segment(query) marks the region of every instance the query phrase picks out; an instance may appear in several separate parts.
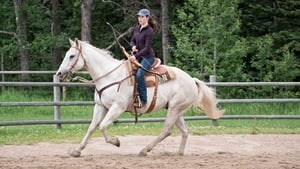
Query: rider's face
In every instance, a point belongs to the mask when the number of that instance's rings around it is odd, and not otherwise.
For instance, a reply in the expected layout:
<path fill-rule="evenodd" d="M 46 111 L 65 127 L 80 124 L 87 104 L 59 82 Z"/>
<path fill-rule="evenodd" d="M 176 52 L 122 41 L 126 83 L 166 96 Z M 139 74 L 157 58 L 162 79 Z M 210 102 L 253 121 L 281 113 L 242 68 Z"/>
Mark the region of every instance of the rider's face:
<path fill-rule="evenodd" d="M 147 16 L 138 16 L 138 20 L 140 25 L 144 26 L 144 25 L 148 24 L 148 20 L 150 18 Z"/>

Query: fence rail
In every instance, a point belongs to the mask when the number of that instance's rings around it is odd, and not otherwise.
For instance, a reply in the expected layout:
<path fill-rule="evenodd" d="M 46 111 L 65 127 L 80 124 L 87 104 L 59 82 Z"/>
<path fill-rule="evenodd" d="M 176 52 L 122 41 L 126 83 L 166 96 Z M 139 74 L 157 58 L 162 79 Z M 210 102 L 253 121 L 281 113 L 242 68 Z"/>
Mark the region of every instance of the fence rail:
<path fill-rule="evenodd" d="M 84 119 L 86 120 L 36 120 L 18 121 L 0 122 L 0 126 L 8 126 L 27 125 L 39 125 L 60 124 L 89 124 L 92 120 L 88 120 Z M 300 119 L 300 115 L 224 115 L 224 116 L 220 118 L 226 120 L 239 119 Z M 139 118 L 139 122 L 144 122 L 142 123 L 151 122 L 162 122 L 166 119 L 164 118 Z M 199 120 L 210 120 L 208 117 L 204 116 L 192 116 L 188 117 L 189 116 L 183 118 L 188 121 Z M 134 123 L 136 119 L 132 118 L 122 118 L 124 119 L 119 119 L 113 123 Z"/>
<path fill-rule="evenodd" d="M 90 123 L 91 120 L 60 120 L 60 106 L 76 106 L 93 105 L 95 101 L 61 101 L 60 96 L 60 87 L 70 87 L 75 86 L 90 87 L 94 87 L 93 83 L 64 82 L 59 82 L 59 78 L 54 75 L 53 78 L 53 82 L 7 82 L 2 80 L 0 83 L 1 87 L 14 86 L 44 87 L 53 87 L 53 102 L 0 102 L 0 107 L 19 106 L 54 106 L 54 120 L 41 120 L 13 121 L 4 121 L 0 122 L 0 126 L 30 125 L 51 124 L 56 124 L 56 128 L 60 128 L 62 124 L 71 124 Z M 205 84 L 214 88 L 219 87 L 227 87 L 250 86 L 300 86 L 300 82 L 215 82 L 214 79 L 216 78 L 210 78 L 210 82 Z M 300 98 L 268 98 L 266 99 L 220 99 L 218 103 L 284 103 L 300 103 Z M 225 115 L 220 119 L 300 119 L 300 115 Z M 56 71 L 0 71 L 0 74 L 19 74 L 23 73 L 28 74 L 54 74 Z M 164 121 L 164 118 L 140 118 L 138 122 L 157 122 Z M 185 117 L 186 120 L 208 120 L 208 117 L 204 116 L 194 116 L 190 117 Z M 115 122 L 125 123 L 134 122 L 134 118 L 130 119 L 120 119 Z M 86 74 L 86 72 L 78 72 L 81 73 Z"/>
<path fill-rule="evenodd" d="M 207 85 L 213 87 L 229 87 L 248 86 L 300 86 L 300 82 L 208 82 Z M 3 86 L 32 86 L 36 87 L 59 86 L 78 86 L 93 87 L 94 85 L 93 83 L 89 83 L 69 82 L 25 82 L 0 82 L 0 85 Z"/>
<path fill-rule="evenodd" d="M 63 101 L 61 102 L 0 102 L 0 107 L 23 106 L 78 106 L 93 105 L 96 103 L 93 101 Z M 299 103 L 300 101 L 300 99 L 219 99 L 219 103 Z"/>

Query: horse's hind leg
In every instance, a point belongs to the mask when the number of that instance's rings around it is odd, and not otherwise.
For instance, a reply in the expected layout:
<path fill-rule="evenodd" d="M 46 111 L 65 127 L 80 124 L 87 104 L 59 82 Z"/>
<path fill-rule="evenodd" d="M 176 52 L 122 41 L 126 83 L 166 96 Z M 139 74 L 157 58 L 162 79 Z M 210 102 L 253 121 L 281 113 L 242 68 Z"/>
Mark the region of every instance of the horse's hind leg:
<path fill-rule="evenodd" d="M 184 151 L 188 135 L 188 128 L 183 117 L 184 116 L 180 116 L 176 122 L 176 125 L 180 130 L 182 134 L 182 137 L 178 153 L 179 155 L 183 155 L 184 153 Z"/>
<path fill-rule="evenodd" d="M 146 156 L 147 154 L 147 152 L 149 152 L 159 143 L 163 140 L 170 135 L 171 135 L 173 127 L 178 118 L 180 114 L 173 112 L 169 108 L 165 122 L 164 128 L 162 132 L 160 134 L 153 142 L 148 145 L 143 149 L 142 150 L 139 154 L 139 156 Z"/>
<path fill-rule="evenodd" d="M 78 149 L 74 150 L 68 153 L 72 156 L 75 157 L 79 157 L 81 153 L 82 150 L 86 147 L 88 140 L 90 137 L 92 135 L 99 124 L 105 116 L 107 111 L 103 106 L 100 106 L 96 104 L 94 107 L 93 118 L 91 122 L 89 127 L 85 136 L 82 140 Z"/>

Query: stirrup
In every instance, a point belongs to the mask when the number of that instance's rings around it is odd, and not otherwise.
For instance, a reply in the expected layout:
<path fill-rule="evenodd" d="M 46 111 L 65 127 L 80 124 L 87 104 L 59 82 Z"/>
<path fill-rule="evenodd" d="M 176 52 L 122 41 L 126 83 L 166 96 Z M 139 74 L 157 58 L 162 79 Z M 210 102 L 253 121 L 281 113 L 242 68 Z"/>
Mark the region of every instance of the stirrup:
<path fill-rule="evenodd" d="M 134 107 L 139 108 L 140 108 L 144 106 L 139 102 L 140 103 L 135 103 L 134 101 L 133 105 Z"/>
<path fill-rule="evenodd" d="M 134 99 L 133 106 L 137 108 L 141 108 L 143 106 L 141 100 L 139 96 L 139 94 L 137 94 Z"/>

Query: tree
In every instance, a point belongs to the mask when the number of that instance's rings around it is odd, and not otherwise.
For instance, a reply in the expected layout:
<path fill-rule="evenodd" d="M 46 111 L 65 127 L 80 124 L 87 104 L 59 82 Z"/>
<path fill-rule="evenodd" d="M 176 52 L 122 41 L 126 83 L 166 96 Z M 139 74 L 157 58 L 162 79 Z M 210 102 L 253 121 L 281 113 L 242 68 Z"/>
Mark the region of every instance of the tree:
<path fill-rule="evenodd" d="M 16 14 L 17 35 L 18 45 L 20 57 L 21 65 L 21 71 L 28 71 L 29 69 L 29 57 L 28 52 L 26 48 L 27 42 L 27 28 L 26 24 L 27 18 L 27 9 L 26 11 L 27 4 L 27 0 L 14 0 L 15 16 Z M 29 79 L 29 75 L 27 74 L 22 74 L 22 80 L 24 81 L 28 81 Z"/>
<path fill-rule="evenodd" d="M 300 34 L 299 30 L 300 24 L 300 11 L 298 10 L 300 6 L 300 2 L 296 0 L 267 0 L 263 1 L 257 0 L 251 1 L 241 0 L 239 7 L 241 11 L 241 35 L 247 39 L 249 48 L 247 56 L 244 61 L 247 63 L 246 71 L 250 73 L 253 81 L 299 81 L 300 77 L 299 64 L 300 66 Z M 287 67 L 287 63 L 291 64 Z"/>
<path fill-rule="evenodd" d="M 237 9 L 238 0 L 188 0 L 181 6 L 177 7 L 178 16 L 173 24 L 172 31 L 176 39 L 176 43 L 172 51 L 174 57 L 172 60 L 172 64 L 182 68 L 192 75 L 197 77 L 206 78 L 210 75 L 215 74 L 218 76 L 218 80 L 224 81 L 237 80 L 242 80 L 235 78 L 242 77 L 244 78 L 242 58 L 246 52 L 245 41 L 237 36 L 239 29 L 239 21 Z"/>
<path fill-rule="evenodd" d="M 61 32 L 61 16 L 60 18 L 61 11 L 61 7 L 60 0 L 51 0 L 52 4 L 52 35 L 53 35 L 55 39 L 57 39 Z M 58 43 L 54 43 L 53 48 L 53 56 L 54 60 L 53 65 L 59 65 L 61 63 L 62 59 L 61 54 L 62 56 L 61 47 L 56 44 Z M 55 66 L 54 70 L 56 68 Z"/>
<path fill-rule="evenodd" d="M 81 40 L 91 42 L 91 34 L 92 18 L 92 12 L 95 7 L 95 1 L 93 0 L 84 0 L 84 1 L 81 6 L 81 11 L 82 15 L 81 20 Z"/>
<path fill-rule="evenodd" d="M 164 64 L 167 64 L 167 59 L 168 59 L 170 54 L 169 53 L 169 49 L 168 51 L 169 45 L 169 14 L 168 10 L 169 6 L 169 0 L 161 0 L 161 21 L 162 39 L 162 50 L 163 60 Z"/>

